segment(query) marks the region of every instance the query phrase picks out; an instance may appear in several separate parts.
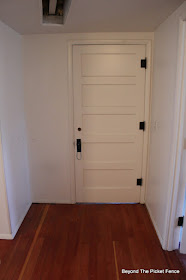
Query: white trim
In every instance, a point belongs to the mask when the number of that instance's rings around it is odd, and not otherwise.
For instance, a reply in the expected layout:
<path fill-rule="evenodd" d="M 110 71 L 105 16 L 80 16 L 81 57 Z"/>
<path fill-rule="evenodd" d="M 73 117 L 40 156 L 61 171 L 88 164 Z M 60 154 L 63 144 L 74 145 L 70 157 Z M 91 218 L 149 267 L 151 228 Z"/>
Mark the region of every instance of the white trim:
<path fill-rule="evenodd" d="M 8 221 L 8 231 L 11 232 L 11 228 L 10 215 L 8 201 L 7 190 L 6 186 L 5 173 L 4 167 L 3 150 L 2 140 L 1 125 L 1 120 L 0 123 L 0 190 L 1 196 L 4 201 L 5 205 L 4 204 L 5 214 Z"/>
<path fill-rule="evenodd" d="M 151 212 L 150 208 L 146 202 L 145 206 L 146 205 L 148 211 L 152 222 L 155 229 L 157 235 L 161 244 L 163 243 L 163 240 L 160 233 L 158 229 L 158 227 L 154 218 Z"/>
<path fill-rule="evenodd" d="M 68 93 L 69 93 L 68 97 L 69 105 L 68 103 L 69 113 L 69 156 L 70 154 L 69 161 L 69 177 L 71 197 L 71 203 L 75 203 L 76 201 L 75 175 L 75 168 L 74 163 L 75 165 L 74 152 L 74 135 L 73 112 L 73 91 L 72 86 L 73 80 L 72 73 L 73 67 L 73 63 L 72 50 L 74 45 L 110 45 L 108 44 L 119 45 L 131 44 L 138 45 L 146 45 L 146 52 L 147 62 L 148 66 L 146 71 L 145 92 L 145 112 L 146 130 L 144 133 L 144 141 L 142 175 L 144 180 L 144 184 L 142 187 L 141 192 L 140 203 L 145 203 L 146 182 L 147 172 L 148 149 L 149 143 L 149 128 L 150 110 L 151 88 L 151 49 L 152 47 L 151 40 L 140 40 L 131 39 L 129 40 L 74 40 L 68 42 Z"/>
<path fill-rule="evenodd" d="M 147 185 L 149 173 L 149 169 L 150 153 L 150 147 L 149 149 L 150 145 L 151 135 L 150 131 L 151 125 L 151 119 L 152 103 L 152 80 L 153 74 L 152 76 L 153 68 L 153 55 L 151 55 L 151 63 L 150 80 L 150 90 L 149 88 L 150 92 L 149 103 L 150 104 L 149 109 L 149 121 L 147 125 L 148 127 L 148 149 L 147 158 L 147 162 L 146 167 L 147 165 L 146 172 L 146 181 L 145 198 L 145 204 L 147 200 Z M 153 54 L 153 50 L 154 44 L 152 44 L 151 47 L 151 54 Z"/>
<path fill-rule="evenodd" d="M 176 224 L 175 223 L 177 200 L 178 196 L 179 180 L 180 172 L 181 158 L 183 142 L 183 128 L 184 118 L 185 90 L 183 86 L 183 82 L 184 68 L 186 67 L 186 63 L 184 55 L 184 45 L 186 33 L 186 25 L 184 21 L 180 19 L 179 30 L 178 55 L 177 64 L 176 92 L 175 95 L 174 118 L 173 129 L 173 134 L 172 150 L 171 148 L 172 154 L 169 183 L 170 187 L 170 191 L 168 195 L 168 203 L 165 224 L 164 236 L 162 245 L 163 249 L 171 251 L 171 250 L 175 249 L 173 245 L 174 233 L 175 228 Z"/>
<path fill-rule="evenodd" d="M 0 234 L 0 240 L 13 240 L 13 238 L 12 234 Z"/>
<path fill-rule="evenodd" d="M 15 228 L 12 232 L 11 237 L 12 235 L 12 238 L 13 240 L 18 231 L 24 219 L 27 214 L 27 213 L 29 210 L 32 204 L 31 202 L 30 202 L 25 209 L 24 213 L 23 214 L 19 220 Z"/>
<path fill-rule="evenodd" d="M 71 201 L 67 200 L 53 200 L 49 199 L 51 200 L 47 199 L 37 199 L 39 200 L 35 200 L 31 203 L 35 204 L 33 203 L 43 203 L 46 204 L 44 203 L 51 204 L 73 204 Z"/>
<path fill-rule="evenodd" d="M 73 66 L 73 61 L 72 59 L 73 55 L 72 51 L 73 45 L 73 43 L 69 43 L 68 48 L 68 106 L 69 116 L 68 120 L 69 124 L 69 173 L 70 191 L 70 195 L 71 203 L 75 203 L 76 202 L 76 198 L 75 179 L 75 168 L 74 149 L 74 142 L 73 144 L 74 134 L 73 115 L 73 89 L 72 84 L 73 78 L 72 74 Z"/>
<path fill-rule="evenodd" d="M 152 46 L 150 41 L 146 44 L 146 48 L 147 66 L 145 79 L 145 117 L 146 125 L 144 134 L 143 149 L 143 155 L 142 170 L 143 186 L 141 187 L 140 202 L 142 204 L 146 203 L 145 202 L 146 188 L 147 177 L 148 173 L 147 174 L 148 166 L 148 155 L 149 151 L 150 135 L 149 129 L 150 125 L 149 126 L 150 120 L 150 116 L 151 102 L 150 104 L 151 98 L 151 52 Z"/>
<path fill-rule="evenodd" d="M 27 206 L 24 212 L 24 213 L 19 220 L 13 232 L 9 234 L 0 234 L 0 241 L 1 239 L 4 240 L 13 240 L 19 229 L 22 223 L 30 208 L 32 204 L 31 201 Z"/>

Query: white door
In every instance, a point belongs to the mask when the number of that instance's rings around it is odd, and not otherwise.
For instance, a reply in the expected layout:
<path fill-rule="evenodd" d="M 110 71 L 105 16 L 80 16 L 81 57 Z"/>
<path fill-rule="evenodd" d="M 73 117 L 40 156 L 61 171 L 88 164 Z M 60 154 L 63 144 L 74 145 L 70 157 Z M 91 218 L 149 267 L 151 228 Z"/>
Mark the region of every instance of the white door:
<path fill-rule="evenodd" d="M 145 69 L 141 67 L 141 59 L 145 58 L 145 45 L 91 45 L 83 46 L 73 46 L 73 80 L 74 102 L 74 124 L 75 146 L 75 166 L 76 188 L 76 202 L 136 203 L 140 201 L 140 187 L 137 183 L 137 179 L 142 177 L 143 130 L 139 130 L 139 122 L 144 121 L 144 103 L 145 81 Z M 77 153 L 77 139 L 81 139 L 81 153 Z"/>

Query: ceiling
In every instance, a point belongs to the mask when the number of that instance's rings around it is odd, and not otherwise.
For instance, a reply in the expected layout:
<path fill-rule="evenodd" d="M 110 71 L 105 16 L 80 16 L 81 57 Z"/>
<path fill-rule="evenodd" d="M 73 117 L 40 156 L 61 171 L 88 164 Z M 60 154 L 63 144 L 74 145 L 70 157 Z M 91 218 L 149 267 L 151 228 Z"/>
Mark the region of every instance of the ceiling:
<path fill-rule="evenodd" d="M 154 31 L 158 25 L 162 23 L 170 14 L 184 2 L 184 0 L 72 0 L 71 6 L 66 20 L 65 24 L 61 26 L 55 25 L 42 25 L 42 0 L 0 0 L 0 20 L 21 34 L 59 33 L 68 32 L 76 33 L 77 32 L 147 32 Z"/>

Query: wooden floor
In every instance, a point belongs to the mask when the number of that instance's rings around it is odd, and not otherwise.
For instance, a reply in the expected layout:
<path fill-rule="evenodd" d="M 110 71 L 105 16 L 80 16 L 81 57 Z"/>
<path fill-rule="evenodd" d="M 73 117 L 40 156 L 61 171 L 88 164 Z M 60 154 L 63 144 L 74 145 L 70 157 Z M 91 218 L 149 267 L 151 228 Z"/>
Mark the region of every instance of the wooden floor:
<path fill-rule="evenodd" d="M 149 217 L 145 206 L 141 205 L 55 205 L 33 204 L 26 217 L 17 235 L 13 241 L 0 241 L 0 280 L 33 280 L 46 279 L 51 280 L 55 279 L 72 280 L 123 280 L 121 279 L 135 280 L 139 279 L 158 280 L 164 279 L 171 280 L 177 279 L 179 280 L 186 279 L 186 275 L 176 252 L 166 252 L 162 250 Z M 139 274 L 127 275 L 121 273 L 121 269 L 141 269 L 140 268 L 151 269 L 149 268 L 162 269 L 178 269 L 182 272 L 178 275 L 172 274 Z"/>
<path fill-rule="evenodd" d="M 178 251 L 180 250 L 176 250 L 177 255 L 179 259 L 185 270 L 186 272 L 186 254 L 182 254 Z"/>

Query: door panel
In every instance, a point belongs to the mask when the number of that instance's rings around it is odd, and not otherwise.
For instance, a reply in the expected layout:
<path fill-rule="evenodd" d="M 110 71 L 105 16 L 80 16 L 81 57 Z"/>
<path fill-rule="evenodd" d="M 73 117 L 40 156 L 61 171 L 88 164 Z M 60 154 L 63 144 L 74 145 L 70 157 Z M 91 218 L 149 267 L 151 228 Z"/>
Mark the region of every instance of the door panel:
<path fill-rule="evenodd" d="M 77 202 L 125 202 L 127 203 L 140 201 L 140 187 L 135 185 L 137 178 L 141 178 L 142 166 L 143 140 L 143 131 L 139 130 L 139 122 L 144 120 L 144 103 L 145 69 L 141 68 L 141 61 L 145 56 L 145 46 L 139 45 L 98 45 L 90 46 L 75 46 L 73 49 L 73 80 L 74 102 L 74 131 L 75 139 L 82 139 L 82 153 L 77 155 L 75 150 L 76 197 Z M 77 128 L 81 128 L 80 132 Z"/>
<path fill-rule="evenodd" d="M 134 115 L 115 115 L 111 114 L 109 115 L 84 115 L 83 118 L 83 129 L 85 134 L 109 134 L 113 135 L 117 134 L 121 135 L 122 134 L 135 134 L 136 128 L 136 116 Z"/>
<path fill-rule="evenodd" d="M 83 141 L 83 158 L 84 160 L 93 161 L 123 161 L 125 158 L 125 161 L 130 160 L 135 160 L 136 158 L 136 145 L 133 143 L 119 143 L 121 142 L 115 143 L 108 143 L 104 142 L 100 143 L 84 143 Z"/>
<path fill-rule="evenodd" d="M 108 76 L 114 77 L 114 76 L 118 77 L 127 76 L 136 76 L 136 58 L 135 53 L 129 54 L 130 53 L 125 54 L 119 53 L 120 54 L 116 54 L 104 53 L 103 52 L 99 54 L 83 54 L 82 57 L 82 76 L 85 77 L 110 77 Z"/>
<path fill-rule="evenodd" d="M 97 107 L 101 106 L 106 107 L 119 106 L 136 106 L 136 96 L 137 94 L 136 85 L 83 85 L 82 88 L 83 102 L 83 106 L 86 107 Z"/>
<path fill-rule="evenodd" d="M 111 172 L 110 171 L 110 170 L 103 169 L 105 170 L 86 169 L 88 170 L 85 169 L 84 174 L 84 186 L 87 188 L 113 188 L 113 190 L 119 188 L 126 188 L 126 186 L 132 186 L 136 183 L 135 180 L 135 174 L 133 170 L 119 170 L 121 169 L 116 170 L 116 169 Z M 127 183 L 124 186 L 123 182 Z"/>

